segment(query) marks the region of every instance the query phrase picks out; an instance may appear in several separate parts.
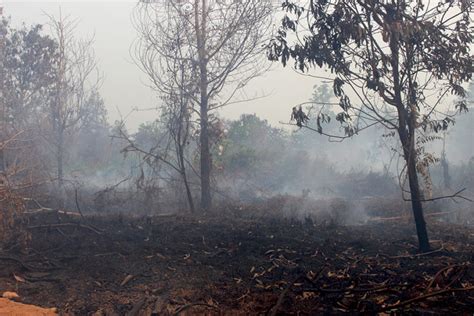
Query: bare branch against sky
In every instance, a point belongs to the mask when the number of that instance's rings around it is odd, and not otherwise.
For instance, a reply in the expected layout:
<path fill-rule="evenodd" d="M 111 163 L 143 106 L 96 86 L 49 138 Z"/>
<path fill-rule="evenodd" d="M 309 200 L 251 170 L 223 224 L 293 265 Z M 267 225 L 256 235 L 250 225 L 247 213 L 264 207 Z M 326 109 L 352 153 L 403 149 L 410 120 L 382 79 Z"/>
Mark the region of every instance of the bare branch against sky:
<path fill-rule="evenodd" d="M 45 24 L 47 20 L 45 13 L 56 14 L 60 5 L 63 12 L 76 18 L 81 22 L 76 31 L 82 36 L 87 37 L 94 35 L 95 39 L 94 47 L 100 68 L 104 74 L 104 80 L 101 91 L 108 109 L 110 122 L 120 119 L 120 113 L 125 116 L 134 108 L 143 109 L 156 108 L 158 101 L 153 91 L 148 88 L 149 83 L 147 78 L 134 64 L 130 55 L 130 49 L 137 38 L 136 32 L 131 21 L 131 14 L 136 4 L 136 0 L 71 1 L 73 0 L 47 1 L 31 0 L 27 1 L 3 0 L 5 15 L 10 16 L 14 25 L 41 23 Z M 256 79 L 246 91 L 242 99 L 265 96 L 249 102 L 227 107 L 219 111 L 220 115 L 230 118 L 237 118 L 243 113 L 255 113 L 269 120 L 272 124 L 276 124 L 280 121 L 288 121 L 289 108 L 292 104 L 306 102 L 311 95 L 313 86 L 319 82 L 316 78 L 302 77 L 291 69 L 281 69 L 276 67 L 261 78 Z M 127 124 L 134 130 L 141 122 L 149 120 L 150 115 L 149 111 L 140 111 L 135 113 L 128 119 Z M 289 85 L 293 87 L 289 90 L 284 89 Z M 298 85 L 293 84 L 298 79 Z"/>

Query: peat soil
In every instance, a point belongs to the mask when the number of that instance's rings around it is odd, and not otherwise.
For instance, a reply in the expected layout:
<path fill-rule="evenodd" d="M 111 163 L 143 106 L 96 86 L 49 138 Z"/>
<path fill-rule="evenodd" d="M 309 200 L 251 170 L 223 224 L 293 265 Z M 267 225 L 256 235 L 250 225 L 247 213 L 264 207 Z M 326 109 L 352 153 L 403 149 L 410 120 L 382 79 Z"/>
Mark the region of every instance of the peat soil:
<path fill-rule="evenodd" d="M 311 221 L 298 221 L 280 218 L 253 218 L 249 216 L 162 216 L 134 219 L 122 217 L 92 217 L 80 218 L 65 215 L 32 219 L 28 224 L 32 239 L 27 249 L 21 251 L 15 247 L 0 252 L 0 291 L 16 291 L 25 303 L 48 307 L 57 307 L 62 315 L 191 315 L 199 314 L 224 315 L 301 315 L 357 313 L 453 315 L 458 314 L 472 315 L 474 311 L 474 228 L 432 221 L 428 223 L 433 251 L 426 254 L 417 254 L 417 243 L 413 225 L 408 222 L 380 222 L 358 226 L 316 225 Z"/>

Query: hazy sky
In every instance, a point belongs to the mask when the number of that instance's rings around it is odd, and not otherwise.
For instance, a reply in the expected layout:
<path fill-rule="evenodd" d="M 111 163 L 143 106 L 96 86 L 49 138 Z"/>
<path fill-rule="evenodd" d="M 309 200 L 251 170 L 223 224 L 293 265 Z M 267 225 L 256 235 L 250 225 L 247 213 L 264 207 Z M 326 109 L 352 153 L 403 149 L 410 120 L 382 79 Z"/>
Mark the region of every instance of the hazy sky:
<path fill-rule="evenodd" d="M 99 61 L 99 66 L 105 77 L 101 90 L 109 112 L 109 117 L 111 122 L 130 113 L 133 108 L 149 108 L 156 107 L 158 101 L 153 91 L 146 86 L 147 79 L 133 62 L 130 51 L 137 34 L 131 22 L 131 14 L 136 2 L 132 0 L 122 1 L 47 1 L 31 0 L 27 1 L 9 0 L 3 0 L 4 14 L 11 17 L 14 25 L 18 25 L 24 22 L 28 25 L 36 23 L 46 23 L 48 19 L 45 14 L 59 15 L 59 6 L 64 15 L 68 14 L 80 20 L 78 30 L 79 36 L 86 37 L 94 36 L 95 40 L 94 49 Z M 273 70 L 263 77 L 252 81 L 246 91 L 249 96 L 258 95 L 269 95 L 264 98 L 241 104 L 232 105 L 219 111 L 223 117 L 236 118 L 243 113 L 254 113 L 269 120 L 272 124 L 277 125 L 279 121 L 288 122 L 292 106 L 307 101 L 312 93 L 312 86 L 318 82 L 314 78 L 304 77 L 294 72 L 291 68 L 283 70 L 279 64 L 275 64 Z M 157 113 L 149 110 L 131 114 L 127 121 L 130 127 L 134 128 L 142 122 L 153 120 Z"/>

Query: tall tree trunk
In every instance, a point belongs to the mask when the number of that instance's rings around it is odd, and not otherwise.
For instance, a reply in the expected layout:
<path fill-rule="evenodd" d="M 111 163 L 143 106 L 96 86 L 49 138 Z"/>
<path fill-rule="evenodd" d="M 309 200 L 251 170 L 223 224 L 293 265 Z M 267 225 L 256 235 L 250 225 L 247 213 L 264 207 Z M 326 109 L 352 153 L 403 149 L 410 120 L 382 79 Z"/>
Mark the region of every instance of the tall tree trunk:
<path fill-rule="evenodd" d="M 207 59 L 206 44 L 206 11 L 207 9 L 206 0 L 195 0 L 195 24 L 200 74 L 200 157 L 201 195 L 201 209 L 207 211 L 211 209 L 212 203 L 210 182 L 211 166 L 211 160 L 209 140 L 208 108 L 209 104 L 208 89 Z M 202 10 L 200 15 L 199 8 Z"/>
<path fill-rule="evenodd" d="M 208 106 L 207 91 L 205 96 L 201 92 L 201 105 L 200 110 L 201 114 L 200 121 L 200 162 L 201 170 L 200 174 L 201 178 L 201 206 L 202 210 L 206 211 L 210 210 L 212 205 L 210 184 L 211 162 L 209 143 Z M 207 83 L 202 85 L 207 87 Z"/>
<path fill-rule="evenodd" d="M 413 124 L 414 122 L 410 120 L 408 131 L 405 127 L 407 124 L 405 113 L 400 116 L 400 122 L 404 124 L 399 129 L 399 135 L 403 148 L 404 157 L 407 165 L 407 171 L 409 184 L 412 208 L 415 222 L 419 245 L 420 252 L 428 252 L 430 248 L 429 240 L 424 217 L 422 203 L 420 188 L 416 167 L 415 130 Z"/>
<path fill-rule="evenodd" d="M 406 160 L 407 164 L 407 168 L 411 198 L 412 209 L 416 226 L 419 244 L 419 250 L 422 252 L 426 252 L 430 250 L 429 240 L 424 217 L 422 204 L 418 177 L 416 169 L 416 161 L 415 156 L 414 151 L 409 154 L 409 158 Z"/>
<path fill-rule="evenodd" d="M 62 187 L 64 178 L 63 171 L 63 158 L 64 152 L 63 154 L 64 148 L 64 142 L 63 133 L 59 131 L 58 135 L 58 139 L 57 158 L 57 171 L 58 181 Z"/>
<path fill-rule="evenodd" d="M 449 165 L 447 160 L 445 148 L 446 138 L 446 132 L 443 137 L 443 149 L 441 157 L 441 163 L 443 171 L 443 180 L 444 188 L 446 189 L 450 189 L 451 187 L 451 178 L 449 172 Z"/>
<path fill-rule="evenodd" d="M 58 194 L 58 207 L 63 209 L 65 201 L 64 186 L 64 173 L 63 169 L 64 163 L 64 133 L 65 132 L 60 129 L 58 131 L 58 139 L 57 156 L 57 160 Z"/>
<path fill-rule="evenodd" d="M 0 131 L 0 135 L 2 138 L 2 142 L 6 137 L 6 116 L 5 87 L 5 72 L 4 68 L 5 52 L 5 35 L 0 33 L 0 59 L 1 57 L 0 64 L 0 98 L 0 113 L 1 117 L 0 118 L 1 122 Z M 5 154 L 3 146 L 0 149 L 0 173 L 6 172 Z M 3 18 L 3 7 L 0 3 L 0 18 L 4 19 Z"/>
<path fill-rule="evenodd" d="M 0 41 L 0 56 L 1 60 L 0 65 L 0 113 L 1 116 L 0 119 L 0 135 L 2 142 L 6 140 L 7 136 L 6 108 L 5 85 L 5 73 L 4 66 L 5 54 L 4 50 L 5 42 L 5 38 L 3 34 L 1 34 Z M 6 158 L 5 149 L 2 143 L 0 150 L 0 173 L 6 174 Z M 2 16 L 2 11 L 1 13 L 2 8 L 0 3 L 0 19 Z"/>
<path fill-rule="evenodd" d="M 444 188 L 446 189 L 450 189 L 451 187 L 451 178 L 449 172 L 449 165 L 444 152 L 441 159 L 441 163 L 443 171 L 443 178 Z"/>
<path fill-rule="evenodd" d="M 191 190 L 189 184 L 186 173 L 183 169 L 183 176 L 182 174 L 184 184 L 185 186 L 187 197 L 189 208 L 191 213 L 193 213 L 195 212 L 195 208 Z"/>
<path fill-rule="evenodd" d="M 409 102 L 408 106 L 410 113 L 403 103 L 399 64 L 399 55 L 400 57 L 399 42 L 394 32 L 390 37 L 391 62 L 394 86 L 394 103 L 396 104 L 398 115 L 398 134 L 402 145 L 404 158 L 407 165 L 407 171 L 408 175 L 412 207 L 417 233 L 420 252 L 426 252 L 430 250 L 428 235 L 424 218 L 419 184 L 416 166 L 417 159 L 415 142 L 416 138 L 415 125 L 416 127 L 416 107 L 410 98 L 405 102 Z M 398 14 L 392 18 L 399 21 L 401 18 Z"/>
<path fill-rule="evenodd" d="M 65 201 L 64 185 L 63 166 L 64 144 L 64 138 L 65 124 L 61 115 L 64 105 L 66 92 L 65 81 L 66 58 L 65 55 L 65 40 L 64 27 L 61 8 L 58 26 L 59 56 L 58 61 L 57 86 L 55 107 L 53 110 L 53 129 L 57 134 L 57 166 L 58 188 L 58 200 L 59 208 L 63 208 Z"/>
<path fill-rule="evenodd" d="M 191 213 L 195 213 L 195 208 L 192 193 L 189 184 L 186 171 L 186 167 L 185 163 L 184 154 L 183 144 L 179 142 L 182 140 L 179 137 L 178 142 L 178 150 L 179 162 L 181 173 L 182 179 L 185 186 L 189 209 Z"/>

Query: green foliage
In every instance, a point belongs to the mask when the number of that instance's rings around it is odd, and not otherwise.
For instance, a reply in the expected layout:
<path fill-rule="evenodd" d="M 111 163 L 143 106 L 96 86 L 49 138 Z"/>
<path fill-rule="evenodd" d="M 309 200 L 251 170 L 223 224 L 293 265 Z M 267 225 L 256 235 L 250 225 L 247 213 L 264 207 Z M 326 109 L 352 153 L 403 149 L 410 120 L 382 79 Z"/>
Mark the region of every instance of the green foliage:
<path fill-rule="evenodd" d="M 354 118 L 364 117 L 366 122 L 377 121 L 390 128 L 397 129 L 397 116 L 390 114 L 383 106 L 395 106 L 419 117 L 423 115 L 424 126 L 430 125 L 435 132 L 445 130 L 448 126 L 447 118 L 434 118 L 438 122 L 428 123 L 437 112 L 432 110 L 441 102 L 428 101 L 426 90 L 431 89 L 441 91 L 440 99 L 448 92 L 464 99 L 465 93 L 462 83 L 471 80 L 473 71 L 471 49 L 474 33 L 471 24 L 472 7 L 469 0 L 453 1 L 440 1 L 435 4 L 401 0 L 388 2 L 379 0 L 373 1 L 317 0 L 304 7 L 299 2 L 286 0 L 282 6 L 285 16 L 277 33 L 268 45 L 268 56 L 270 60 L 279 61 L 285 66 L 292 59 L 296 68 L 303 72 L 312 67 L 326 68 L 335 76 L 333 85 L 334 95 L 339 98 L 341 112 L 335 117 L 343 125 L 346 135 L 351 136 L 363 127 Z M 352 103 L 353 93 L 361 100 L 362 109 Z M 300 40 L 293 40 L 289 33 L 297 33 Z M 457 106 L 461 110 L 466 108 L 462 101 Z"/>
<path fill-rule="evenodd" d="M 231 172 L 243 173 L 250 176 L 258 170 L 262 171 L 261 166 L 275 161 L 273 159 L 278 154 L 279 146 L 285 146 L 286 136 L 284 132 L 280 129 L 271 127 L 266 120 L 262 120 L 255 115 L 242 115 L 240 119 L 229 123 L 227 134 L 222 144 L 222 152 L 216 162 L 221 169 Z"/>
<path fill-rule="evenodd" d="M 332 98 L 335 96 L 331 93 L 330 86 L 326 83 L 324 83 L 320 85 L 314 85 L 313 90 L 313 94 L 311 100 L 312 102 L 321 103 L 330 103 Z"/>
<path fill-rule="evenodd" d="M 24 128 L 27 124 L 31 124 L 38 119 L 37 115 L 41 109 L 44 109 L 50 105 L 51 88 L 55 78 L 54 64 L 57 57 L 57 45 L 54 40 L 47 36 L 42 34 L 42 27 L 39 25 L 34 26 L 29 29 L 25 27 L 19 29 L 15 29 L 11 27 L 8 20 L 3 19 L 0 24 L 0 33 L 2 33 L 4 42 L 1 46 L 1 58 L 0 60 L 2 72 L 1 93 L 1 102 L 6 112 L 3 118 L 11 124 L 22 124 Z"/>

